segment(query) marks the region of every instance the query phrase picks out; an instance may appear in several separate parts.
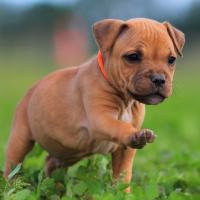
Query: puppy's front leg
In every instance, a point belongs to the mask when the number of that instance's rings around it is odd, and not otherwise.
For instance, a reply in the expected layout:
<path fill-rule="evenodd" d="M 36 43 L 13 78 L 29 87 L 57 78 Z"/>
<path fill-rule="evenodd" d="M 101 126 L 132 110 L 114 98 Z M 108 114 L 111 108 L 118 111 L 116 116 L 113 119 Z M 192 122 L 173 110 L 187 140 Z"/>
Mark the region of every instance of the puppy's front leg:
<path fill-rule="evenodd" d="M 116 151 L 112 153 L 112 164 L 113 176 L 114 180 L 118 180 L 121 174 L 122 176 L 124 172 L 124 182 L 128 184 L 130 183 L 132 175 L 132 164 L 136 153 L 136 149 L 128 148 L 119 147 Z M 125 190 L 126 192 L 130 192 L 130 186 L 128 186 Z"/>
<path fill-rule="evenodd" d="M 112 153 L 112 161 L 113 177 L 116 181 L 121 176 L 119 175 L 124 173 L 125 177 L 124 178 L 124 182 L 128 184 L 130 183 L 132 175 L 132 166 L 134 158 L 136 154 L 136 149 L 119 147 L 116 151 Z M 135 102 L 132 106 L 132 117 L 133 119 L 132 124 L 136 129 L 140 129 L 142 125 L 144 119 L 145 113 L 145 108 L 144 104 L 138 103 L 140 102 Z M 130 192 L 130 186 L 128 186 L 125 190 L 126 192 Z"/>
<path fill-rule="evenodd" d="M 90 115 L 89 120 L 89 129 L 92 134 L 96 139 L 107 140 L 114 142 L 115 142 L 124 146 L 128 146 L 130 147 L 139 149 L 143 147 L 146 143 L 150 143 L 154 141 L 155 137 L 152 131 L 147 129 L 144 129 L 140 130 L 136 128 L 134 128 L 131 124 L 118 120 L 116 116 L 111 112 L 107 113 L 109 112 L 103 111 L 105 112 L 92 112 L 92 115 Z"/>

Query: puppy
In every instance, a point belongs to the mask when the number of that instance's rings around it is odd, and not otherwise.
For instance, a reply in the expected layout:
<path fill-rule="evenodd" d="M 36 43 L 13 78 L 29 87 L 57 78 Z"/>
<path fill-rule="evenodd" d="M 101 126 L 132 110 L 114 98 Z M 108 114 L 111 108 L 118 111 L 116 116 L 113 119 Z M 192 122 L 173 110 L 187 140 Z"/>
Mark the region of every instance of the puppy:
<path fill-rule="evenodd" d="M 182 55 L 182 50 L 185 41 L 184 34 L 167 22 L 162 23 L 148 19 L 139 18 L 126 21 L 111 19 L 102 20 L 93 25 L 93 30 L 94 36 L 99 47 L 99 51 L 98 55 L 86 63 L 80 66 L 63 69 L 50 74 L 39 81 L 29 90 L 17 107 L 10 137 L 7 149 L 5 169 L 5 177 L 7 177 L 11 170 L 11 165 L 16 165 L 22 161 L 26 155 L 32 148 L 35 142 L 39 143 L 49 154 L 46 160 L 46 174 L 50 175 L 53 170 L 58 167 L 67 167 L 75 163 L 85 157 L 97 153 L 105 154 L 112 153 L 112 162 L 113 176 L 116 180 L 122 172 L 126 172 L 125 182 L 129 183 L 132 175 L 132 162 L 137 149 L 144 147 L 148 143 L 154 142 L 155 136 L 152 130 L 146 129 L 141 129 L 145 113 L 145 104 L 157 104 L 161 102 L 171 95 L 172 91 L 172 82 L 175 69 L 175 63 L 177 55 Z M 127 187 L 127 191 L 131 190 Z"/>

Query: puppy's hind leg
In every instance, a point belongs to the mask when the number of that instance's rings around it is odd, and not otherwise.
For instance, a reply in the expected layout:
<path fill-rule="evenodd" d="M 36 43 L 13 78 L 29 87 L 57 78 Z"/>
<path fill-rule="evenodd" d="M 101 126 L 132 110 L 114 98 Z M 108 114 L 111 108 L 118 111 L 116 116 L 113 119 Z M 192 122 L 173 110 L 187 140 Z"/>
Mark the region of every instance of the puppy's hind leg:
<path fill-rule="evenodd" d="M 49 177 L 51 176 L 53 171 L 59 168 L 66 167 L 65 163 L 57 158 L 51 155 L 48 155 L 46 158 L 45 170 L 45 174 L 48 178 Z"/>
<path fill-rule="evenodd" d="M 27 99 L 24 99 L 19 105 L 17 108 L 13 125 L 11 133 L 7 147 L 6 156 L 5 168 L 4 173 L 4 175 L 7 179 L 7 177 L 10 173 L 13 167 L 22 162 L 27 153 L 31 150 L 34 144 L 34 142 L 31 136 L 31 132 L 29 126 L 28 127 L 27 106 Z"/>
<path fill-rule="evenodd" d="M 16 126 L 12 132 L 8 143 L 6 155 L 6 160 L 5 165 L 4 176 L 7 177 L 11 171 L 12 170 L 11 168 L 22 162 L 27 153 L 31 150 L 34 144 L 34 142 L 35 141 L 31 140 L 29 130 L 22 124 L 20 124 Z"/>

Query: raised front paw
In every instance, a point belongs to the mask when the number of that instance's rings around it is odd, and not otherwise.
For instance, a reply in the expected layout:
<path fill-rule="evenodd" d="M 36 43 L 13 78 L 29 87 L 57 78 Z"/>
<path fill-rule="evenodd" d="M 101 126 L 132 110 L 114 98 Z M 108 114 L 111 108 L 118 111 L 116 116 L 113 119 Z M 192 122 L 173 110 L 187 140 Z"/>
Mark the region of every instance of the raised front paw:
<path fill-rule="evenodd" d="M 155 140 L 156 136 L 153 132 L 152 130 L 147 129 L 143 129 L 141 130 L 135 134 L 134 134 L 130 137 L 130 141 L 129 146 L 136 149 L 140 149 L 144 147 L 147 143 L 151 143 Z"/>

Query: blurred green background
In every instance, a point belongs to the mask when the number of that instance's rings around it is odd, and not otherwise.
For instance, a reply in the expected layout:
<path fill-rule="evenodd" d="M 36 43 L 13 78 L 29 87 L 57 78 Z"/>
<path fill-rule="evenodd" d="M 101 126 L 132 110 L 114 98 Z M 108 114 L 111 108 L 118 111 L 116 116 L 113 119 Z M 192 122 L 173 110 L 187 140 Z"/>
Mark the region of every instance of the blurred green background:
<path fill-rule="evenodd" d="M 147 112 L 144 127 L 154 130 L 158 136 L 156 142 L 138 151 L 135 161 L 133 179 L 131 186 L 133 191 L 131 199 L 145 200 L 152 199 L 200 199 L 200 145 L 199 141 L 200 129 L 200 35 L 200 0 L 179 0 L 175 1 L 143 0 L 101 0 L 59 0 L 55 1 L 47 0 L 1 0 L 0 5 L 0 123 L 0 170 L 3 170 L 6 146 L 11 126 L 12 117 L 16 106 L 27 90 L 34 82 L 50 72 L 60 68 L 78 64 L 86 60 L 97 51 L 91 32 L 91 25 L 96 21 L 105 18 L 114 18 L 127 19 L 137 17 L 147 17 L 162 21 L 169 21 L 186 34 L 186 45 L 183 52 L 184 57 L 179 59 L 175 76 L 173 96 L 158 106 L 147 106 Z M 43 160 L 33 153 L 26 161 L 25 169 L 43 169 Z M 102 199 L 117 199 L 116 195 L 108 190 L 107 193 L 100 189 Z M 74 199 L 86 199 L 83 193 L 74 195 Z M 15 199 L 16 190 L 9 198 Z M 99 163 L 103 162 L 105 158 L 101 156 Z M 120 193 L 118 199 L 125 199 L 125 197 L 120 198 Z M 19 191 L 28 187 L 24 186 Z M 102 179 L 102 184 L 106 181 Z M 61 198 L 58 194 L 57 199 Z"/>

